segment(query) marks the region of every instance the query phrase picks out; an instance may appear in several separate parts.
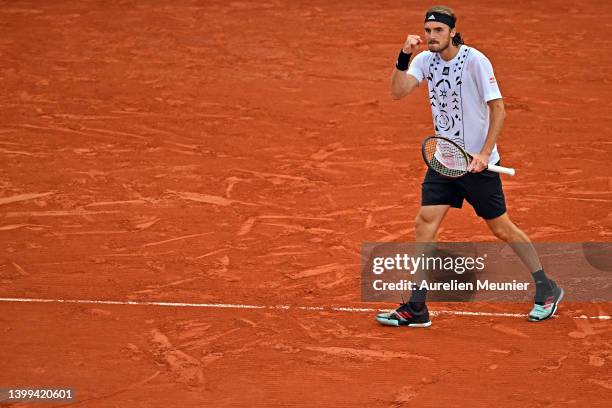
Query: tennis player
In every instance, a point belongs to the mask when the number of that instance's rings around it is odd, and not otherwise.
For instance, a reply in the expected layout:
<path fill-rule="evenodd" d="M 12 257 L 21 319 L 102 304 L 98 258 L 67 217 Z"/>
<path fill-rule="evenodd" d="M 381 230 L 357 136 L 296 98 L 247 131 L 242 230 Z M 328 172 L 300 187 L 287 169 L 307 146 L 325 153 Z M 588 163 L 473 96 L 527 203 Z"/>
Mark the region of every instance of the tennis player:
<path fill-rule="evenodd" d="M 416 217 L 416 242 L 435 242 L 439 226 L 450 208 L 461 208 L 465 198 L 479 217 L 483 218 L 494 235 L 509 244 L 532 273 L 536 286 L 534 305 L 528 316 L 528 321 L 539 322 L 553 317 L 564 291 L 546 276 L 535 249 L 526 234 L 513 223 L 507 213 L 500 175 L 486 170 L 487 164 L 497 164 L 500 159 L 496 144 L 503 125 L 505 115 L 504 104 L 491 63 L 483 53 L 472 47 L 465 45 L 455 26 L 457 19 L 452 9 L 445 6 L 435 6 L 426 11 L 424 25 L 424 39 L 418 35 L 408 35 L 391 78 L 391 94 L 396 99 L 401 99 L 415 90 L 423 81 L 427 81 L 429 100 L 436 133 L 454 141 L 473 155 L 466 175 L 456 179 L 446 178 L 428 168 L 422 184 L 422 205 Z M 414 290 L 409 300 L 393 312 L 380 314 L 376 317 L 378 322 L 385 325 L 417 327 L 429 327 L 431 323 L 426 303 L 426 290 Z M 417 54 L 420 44 L 424 42 L 429 50 Z"/>

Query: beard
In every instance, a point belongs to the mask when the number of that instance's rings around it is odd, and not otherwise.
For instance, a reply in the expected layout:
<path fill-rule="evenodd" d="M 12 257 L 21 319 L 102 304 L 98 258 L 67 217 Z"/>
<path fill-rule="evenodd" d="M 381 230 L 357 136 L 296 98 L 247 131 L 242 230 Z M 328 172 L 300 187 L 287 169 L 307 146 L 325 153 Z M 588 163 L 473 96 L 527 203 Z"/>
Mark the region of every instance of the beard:
<path fill-rule="evenodd" d="M 444 44 L 443 45 L 438 42 L 439 43 L 432 44 L 428 44 L 428 47 L 429 51 L 436 53 L 439 53 L 444 51 L 449 47 L 450 43 L 450 41 L 449 41 Z"/>

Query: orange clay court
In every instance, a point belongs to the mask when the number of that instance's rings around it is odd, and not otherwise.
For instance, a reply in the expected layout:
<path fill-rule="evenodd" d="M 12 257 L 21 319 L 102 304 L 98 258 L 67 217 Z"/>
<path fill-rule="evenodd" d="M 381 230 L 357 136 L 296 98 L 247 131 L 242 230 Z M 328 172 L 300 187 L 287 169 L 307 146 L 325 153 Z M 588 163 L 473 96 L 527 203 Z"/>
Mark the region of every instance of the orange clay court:
<path fill-rule="evenodd" d="M 408 33 L 422 34 L 422 18 L 431 2 L 301 1 L 146 1 L 84 2 L 2 1 L 0 5 L 0 338 L 0 387 L 72 387 L 77 399 L 45 406 L 117 407 L 403 407 L 408 406 L 605 407 L 612 397 L 612 308 L 610 303 L 561 303 L 557 318 L 533 325 L 525 321 L 529 303 L 432 303 L 433 323 L 430 329 L 384 328 L 374 321 L 375 310 L 397 305 L 360 302 L 360 243 L 412 241 L 424 167 L 420 151 L 421 140 L 433 131 L 425 87 L 400 102 L 390 100 L 389 80 L 399 49 Z M 611 113 L 610 4 L 596 1 L 502 2 L 479 0 L 453 4 L 465 42 L 483 51 L 492 60 L 508 114 L 499 144 L 505 163 L 517 168 L 517 176 L 503 178 L 511 218 L 536 242 L 612 241 Z M 449 213 L 438 238 L 443 241 L 494 241 L 486 226 L 468 205 Z M 42 406 L 19 401 L 14 407 Z"/>

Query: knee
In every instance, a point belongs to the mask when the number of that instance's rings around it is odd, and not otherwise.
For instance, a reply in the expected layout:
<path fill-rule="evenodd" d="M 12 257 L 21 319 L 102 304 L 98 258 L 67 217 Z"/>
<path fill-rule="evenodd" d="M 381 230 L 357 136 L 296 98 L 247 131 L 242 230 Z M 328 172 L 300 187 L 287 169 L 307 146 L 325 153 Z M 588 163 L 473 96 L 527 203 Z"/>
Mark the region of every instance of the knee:
<path fill-rule="evenodd" d="M 415 222 L 415 226 L 416 230 L 418 230 L 424 228 L 435 223 L 435 221 L 436 221 L 434 217 L 430 216 L 423 212 L 419 212 L 416 217 Z"/>
<path fill-rule="evenodd" d="M 499 239 L 503 241 L 507 242 L 511 240 L 513 236 L 514 228 L 515 228 L 513 224 L 507 224 L 503 225 L 490 225 L 490 229 L 493 234 Z"/>

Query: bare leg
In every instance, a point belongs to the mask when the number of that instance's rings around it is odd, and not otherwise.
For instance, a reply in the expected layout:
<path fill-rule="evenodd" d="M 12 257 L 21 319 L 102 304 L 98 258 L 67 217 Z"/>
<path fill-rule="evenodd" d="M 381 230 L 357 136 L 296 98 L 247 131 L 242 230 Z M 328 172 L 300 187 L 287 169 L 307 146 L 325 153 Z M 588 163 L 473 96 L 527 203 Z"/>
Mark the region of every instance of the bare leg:
<path fill-rule="evenodd" d="M 486 220 L 487 224 L 491 231 L 496 237 L 510 245 L 531 273 L 538 271 L 542 268 L 538 255 L 528 236 L 512 222 L 506 212 L 504 214 L 494 219 Z"/>
<path fill-rule="evenodd" d="M 417 215 L 415 222 L 416 242 L 434 242 L 440 225 L 450 207 L 449 205 L 433 205 L 431 206 L 422 206 Z"/>
<path fill-rule="evenodd" d="M 529 269 L 532 275 L 536 285 L 536 291 L 534 299 L 534 306 L 528 316 L 528 320 L 534 322 L 539 322 L 548 319 L 553 316 L 557 309 L 558 302 L 563 298 L 564 292 L 562 288 L 558 287 L 554 281 L 549 279 L 545 274 L 535 249 L 528 237 L 511 221 L 507 214 L 506 214 L 491 220 L 487 220 L 487 223 L 492 232 L 500 239 L 508 243 Z"/>
<path fill-rule="evenodd" d="M 417 215 L 415 222 L 415 230 L 416 236 L 415 255 L 425 254 L 428 255 L 432 249 L 430 243 L 435 242 L 437 233 L 440 225 L 450 207 L 449 205 L 435 205 L 431 206 L 422 206 Z M 426 297 L 426 290 L 414 289 L 411 294 L 410 302 L 415 308 L 419 308 L 423 307 Z M 418 285 L 427 280 L 425 270 L 420 268 L 414 272 L 413 282 Z"/>

